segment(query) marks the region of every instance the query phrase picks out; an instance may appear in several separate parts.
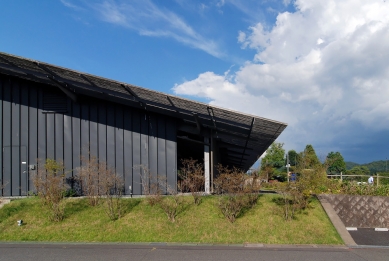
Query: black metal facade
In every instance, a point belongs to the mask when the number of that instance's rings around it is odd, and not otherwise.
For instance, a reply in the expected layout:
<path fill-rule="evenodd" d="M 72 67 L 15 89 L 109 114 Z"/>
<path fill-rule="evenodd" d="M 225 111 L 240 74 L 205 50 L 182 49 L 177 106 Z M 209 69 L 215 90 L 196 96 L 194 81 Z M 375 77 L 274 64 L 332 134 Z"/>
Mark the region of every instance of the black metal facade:
<path fill-rule="evenodd" d="M 82 96 L 75 102 L 65 95 L 56 87 L 0 74 L 0 149 L 0 167 L 2 171 L 0 177 L 0 185 L 3 183 L 2 196 L 23 196 L 33 189 L 30 176 L 34 170 L 30 170 L 30 165 L 36 165 L 38 159 L 51 158 L 63 162 L 68 172 L 68 177 L 77 175 L 76 168 L 80 166 L 82 156 L 94 155 L 116 169 L 117 173 L 123 176 L 125 183 L 125 193 L 137 195 L 142 194 L 140 170 L 137 166 L 146 166 L 151 172 L 166 178 L 170 186 L 175 187 L 177 182 L 177 119 L 101 99 L 86 96 Z"/>

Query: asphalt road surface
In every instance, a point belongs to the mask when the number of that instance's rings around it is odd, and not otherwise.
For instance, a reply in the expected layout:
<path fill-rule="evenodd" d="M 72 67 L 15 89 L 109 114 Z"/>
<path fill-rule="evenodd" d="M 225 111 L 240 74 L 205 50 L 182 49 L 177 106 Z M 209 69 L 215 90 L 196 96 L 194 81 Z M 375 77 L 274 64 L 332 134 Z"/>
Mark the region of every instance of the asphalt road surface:
<path fill-rule="evenodd" d="M 376 232 L 374 228 L 359 228 L 355 231 L 349 231 L 350 234 L 354 240 L 356 244 L 361 245 L 366 245 L 385 246 L 389 246 L 389 232 L 387 231 L 377 231 Z M 389 256 L 388 259 L 389 261 Z"/>
<path fill-rule="evenodd" d="M 77 261 L 88 261 L 111 260 L 120 261 L 124 260 L 145 261 L 167 260 L 172 261 L 185 261 L 196 260 L 200 261 L 217 260 L 230 261 L 234 260 L 245 261 L 257 260 L 272 261 L 278 260 L 299 261 L 309 260 L 310 261 L 326 261 L 330 260 L 345 261 L 355 261 L 370 260 L 385 261 L 389 260 L 389 248 L 377 247 L 358 248 L 315 246 L 271 246 L 253 247 L 231 246 L 201 246 L 167 245 L 151 244 L 147 245 L 125 244 L 61 244 L 21 243 L 0 243 L 0 261 L 47 261 L 51 260 L 60 261 L 66 260 Z"/>

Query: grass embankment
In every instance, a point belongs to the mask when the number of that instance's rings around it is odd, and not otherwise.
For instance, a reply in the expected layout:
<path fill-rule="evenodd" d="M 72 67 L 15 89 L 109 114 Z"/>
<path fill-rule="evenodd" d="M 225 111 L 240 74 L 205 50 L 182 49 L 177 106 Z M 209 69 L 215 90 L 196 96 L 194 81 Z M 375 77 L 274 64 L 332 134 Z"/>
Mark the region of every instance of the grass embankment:
<path fill-rule="evenodd" d="M 296 219 L 291 221 L 285 221 L 280 214 L 281 208 L 273 202 L 274 195 L 264 195 L 258 200 L 258 204 L 248 211 L 234 223 L 228 222 L 220 213 L 216 205 L 217 197 L 204 197 L 202 203 L 198 206 L 193 205 L 191 197 L 185 198 L 187 205 L 184 211 L 179 214 L 175 223 L 171 223 L 161 209 L 157 206 L 150 207 L 141 199 L 124 199 L 124 215 L 118 220 L 110 222 L 102 206 L 90 207 L 85 199 L 68 198 L 67 202 L 65 219 L 61 222 L 50 222 L 46 211 L 42 206 L 38 198 L 27 198 L 14 201 L 0 209 L 0 241 L 44 241 L 67 242 L 175 242 L 208 243 L 227 243 L 231 244 L 250 243 L 283 244 L 342 244 L 342 241 L 323 210 L 318 200 L 314 199 L 311 204 L 311 208 L 298 215 Z M 25 225 L 18 227 L 16 221 L 22 219 Z"/>

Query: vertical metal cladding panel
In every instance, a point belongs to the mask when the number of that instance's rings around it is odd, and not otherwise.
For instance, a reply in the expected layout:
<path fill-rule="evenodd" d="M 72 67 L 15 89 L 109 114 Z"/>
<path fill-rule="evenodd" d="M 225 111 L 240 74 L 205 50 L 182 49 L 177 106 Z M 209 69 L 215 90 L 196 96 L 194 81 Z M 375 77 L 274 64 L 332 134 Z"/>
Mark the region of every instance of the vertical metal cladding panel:
<path fill-rule="evenodd" d="M 157 146 L 158 148 L 158 153 L 157 157 L 158 159 L 158 173 L 159 177 L 164 178 L 166 181 L 167 177 L 166 162 L 167 162 L 166 153 L 166 122 L 164 117 L 160 116 L 159 118 L 158 116 L 158 133 L 157 138 L 158 136 L 158 142 Z"/>
<path fill-rule="evenodd" d="M 149 160 L 148 153 L 149 149 L 148 144 L 148 137 L 149 139 L 148 132 L 149 120 L 148 116 L 145 112 L 141 112 L 140 115 L 140 125 L 141 131 L 140 138 L 141 142 L 140 147 L 141 161 L 141 165 L 144 166 L 150 170 Z"/>
<path fill-rule="evenodd" d="M 101 102 L 101 104 L 99 104 L 98 110 L 99 116 L 98 114 L 99 119 L 98 124 L 98 148 L 99 154 L 98 156 L 101 161 L 107 162 L 107 156 L 106 158 L 107 152 L 107 125 L 106 112 L 106 108 L 105 103 Z"/>
<path fill-rule="evenodd" d="M 55 159 L 55 114 L 53 113 L 46 113 L 46 127 L 47 125 L 46 134 L 47 134 L 46 138 L 47 146 L 46 144 L 47 153 L 46 157 L 50 159 Z"/>
<path fill-rule="evenodd" d="M 89 149 L 90 144 L 89 137 L 90 137 L 89 118 L 89 104 L 85 103 L 81 104 L 81 160 L 85 160 L 89 158 L 90 147 Z M 84 164 L 83 164 L 81 165 L 86 165 Z"/>
<path fill-rule="evenodd" d="M 28 154 L 29 158 L 28 159 L 29 165 L 35 165 L 35 167 L 37 163 L 38 153 L 37 155 L 38 149 L 38 108 L 37 110 L 38 104 L 38 91 L 36 85 L 29 85 L 29 119 L 28 126 L 29 124 L 28 132 L 29 130 L 28 149 Z M 32 182 L 32 177 L 36 172 L 36 168 L 28 171 L 29 175 L 29 181 L 30 185 L 29 190 L 34 191 L 35 189 Z"/>
<path fill-rule="evenodd" d="M 21 183 L 20 190 L 20 195 L 25 195 L 28 193 L 28 189 L 26 186 L 27 182 L 28 182 L 27 163 L 27 147 L 25 146 L 21 146 L 18 149 L 19 154 L 20 152 L 20 164 L 19 162 L 20 170 L 20 185 Z"/>
<path fill-rule="evenodd" d="M 81 158 L 81 136 L 80 125 L 81 111 L 80 104 L 78 103 L 72 103 L 73 106 L 72 111 L 72 133 L 73 151 L 72 149 L 73 155 L 73 176 L 77 176 L 77 169 L 80 165 Z"/>
<path fill-rule="evenodd" d="M 140 115 L 138 111 L 133 111 L 132 116 L 132 146 L 133 152 L 132 150 L 133 162 L 133 194 L 138 195 L 142 194 L 141 183 L 141 173 L 140 168 L 142 163 L 141 160 L 141 133 L 140 135 L 141 128 L 140 123 L 141 119 Z"/>
<path fill-rule="evenodd" d="M 16 196 L 20 196 L 20 175 L 21 177 L 20 168 L 21 161 L 20 158 L 20 87 L 18 81 L 14 80 L 11 84 L 12 88 L 12 92 L 11 119 L 12 125 L 11 129 L 12 149 L 12 157 L 11 161 L 12 169 L 11 173 L 12 179 L 12 188 L 11 195 Z"/>
<path fill-rule="evenodd" d="M 71 118 L 72 112 L 72 103 L 70 99 L 68 99 L 68 106 L 69 110 L 67 114 L 63 115 L 64 119 L 63 123 L 64 123 L 63 129 L 64 133 L 64 141 L 63 145 L 64 149 L 64 163 L 65 169 L 69 170 L 73 169 L 73 151 L 72 146 L 73 148 L 72 137 L 72 116 Z M 72 172 L 67 172 L 66 175 L 67 178 L 72 176 Z"/>
<path fill-rule="evenodd" d="M 21 120 L 20 124 L 21 128 L 21 134 L 20 138 L 21 146 L 21 158 L 22 162 L 21 177 L 21 195 L 26 196 L 29 190 L 28 165 L 28 149 L 29 127 L 29 106 L 28 108 L 29 103 L 28 98 L 29 100 L 29 90 L 26 82 L 21 83 L 21 99 L 20 116 Z"/>
<path fill-rule="evenodd" d="M 158 179 L 159 178 L 158 167 L 158 146 L 157 133 L 158 129 L 156 116 L 150 114 L 149 119 L 149 143 L 149 148 L 148 146 L 149 152 L 149 165 L 150 173 L 153 175 L 158 175 Z"/>
<path fill-rule="evenodd" d="M 46 152 L 46 136 L 47 138 L 46 131 L 46 115 L 43 111 L 43 95 L 44 89 L 40 88 L 38 94 L 38 133 L 37 137 L 38 141 L 38 157 L 40 161 L 44 161 L 47 157 Z"/>
<path fill-rule="evenodd" d="M 128 108 L 124 108 L 123 121 L 124 127 L 123 131 L 124 161 L 124 174 L 125 190 L 125 194 L 128 194 L 133 193 L 133 172 L 138 170 L 133 168 L 133 153 L 132 122 L 132 113 L 130 109 Z M 130 188 L 131 185 L 131 190 Z"/>
<path fill-rule="evenodd" d="M 115 110 L 115 156 L 116 154 L 115 161 L 116 171 L 123 179 L 123 181 L 125 176 L 124 171 L 124 149 L 123 151 L 124 146 L 123 141 L 124 143 L 123 134 L 124 127 L 123 120 L 123 109 L 121 106 L 117 106 Z"/>
<path fill-rule="evenodd" d="M 115 111 L 114 104 L 112 103 L 108 103 L 107 106 L 107 157 L 107 164 L 111 167 L 112 167 L 116 168 L 115 163 L 115 156 L 116 152 L 115 147 Z"/>
<path fill-rule="evenodd" d="M 167 170 L 167 184 L 169 188 L 176 190 L 177 184 L 177 139 L 176 141 L 177 133 L 177 129 L 176 122 L 175 120 L 171 118 L 167 118 L 166 123 L 166 148 Z"/>
<path fill-rule="evenodd" d="M 11 154 L 12 156 L 11 146 L 4 146 L 3 149 L 3 159 L 4 163 L 3 170 L 3 195 L 6 196 L 11 196 L 11 175 L 12 167 L 11 163 L 12 159 Z"/>
<path fill-rule="evenodd" d="M 0 78 L 0 196 L 4 195 L 3 194 L 3 189 L 2 191 L 3 183 L 3 90 L 4 80 L 5 80 L 1 75 Z"/>
<path fill-rule="evenodd" d="M 55 159 L 59 162 L 63 162 L 64 160 L 64 118 L 63 114 L 59 113 L 56 113 L 54 117 L 55 117 Z"/>
<path fill-rule="evenodd" d="M 89 124 L 90 130 L 89 128 L 90 133 L 89 142 L 90 156 L 97 157 L 98 157 L 98 108 L 95 102 L 91 102 L 90 105 L 90 126 Z"/>

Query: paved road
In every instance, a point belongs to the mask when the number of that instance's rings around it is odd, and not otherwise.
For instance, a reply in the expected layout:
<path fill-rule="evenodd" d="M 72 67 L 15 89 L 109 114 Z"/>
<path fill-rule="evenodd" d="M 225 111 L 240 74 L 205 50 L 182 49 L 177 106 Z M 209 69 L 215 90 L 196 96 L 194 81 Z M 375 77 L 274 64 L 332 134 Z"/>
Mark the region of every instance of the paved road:
<path fill-rule="evenodd" d="M 0 261 L 47 261 L 52 260 L 61 261 L 65 260 L 78 261 L 88 261 L 111 260 L 120 261 L 124 260 L 145 261 L 167 260 L 171 261 L 182 260 L 188 261 L 193 260 L 205 261 L 210 260 L 217 260 L 230 261 L 234 260 L 245 261 L 257 260 L 270 261 L 280 260 L 297 261 L 311 260 L 320 261 L 336 260 L 343 261 L 357 261 L 368 260 L 387 261 L 389 256 L 389 248 L 379 248 L 375 247 L 367 248 L 359 248 L 311 246 L 275 246 L 267 245 L 260 247 L 224 246 L 204 246 L 162 245 L 108 244 L 52 244 L 30 243 L 0 243 Z"/>
<path fill-rule="evenodd" d="M 377 231 L 376 232 L 374 228 L 358 228 L 357 231 L 349 231 L 350 234 L 354 240 L 358 245 L 366 245 L 385 246 L 389 246 L 389 232 L 387 231 Z M 389 256 L 388 259 L 389 261 Z"/>

